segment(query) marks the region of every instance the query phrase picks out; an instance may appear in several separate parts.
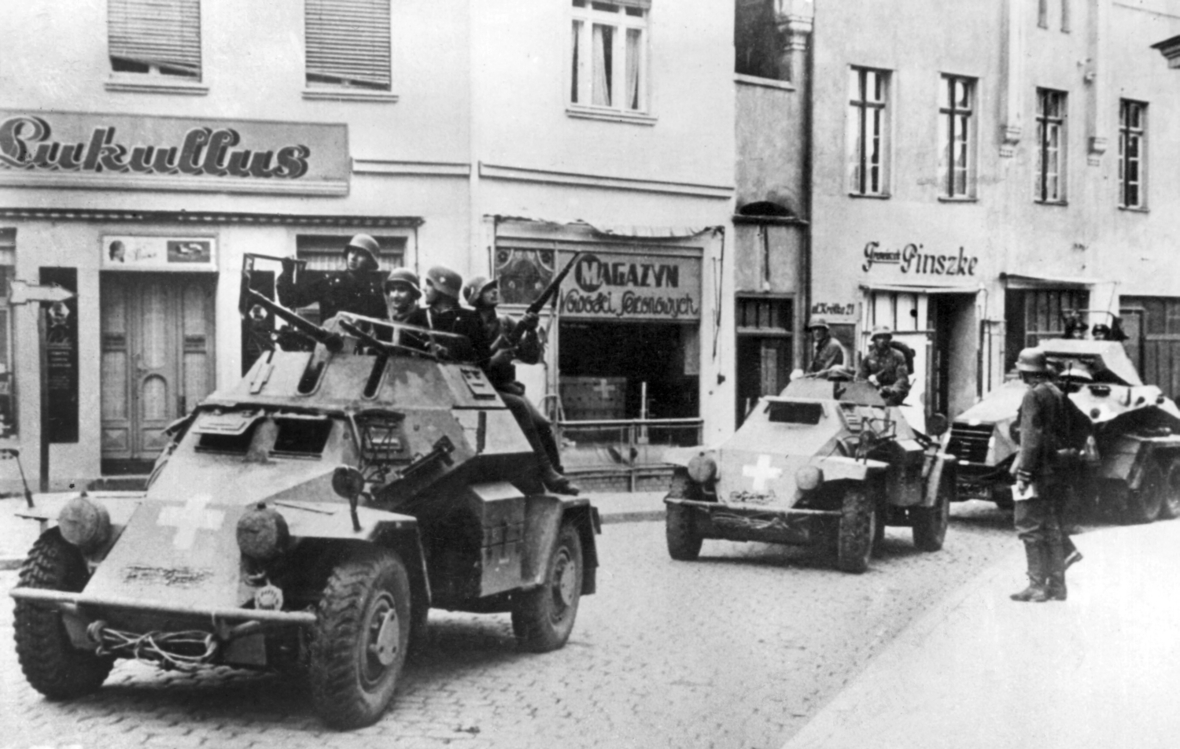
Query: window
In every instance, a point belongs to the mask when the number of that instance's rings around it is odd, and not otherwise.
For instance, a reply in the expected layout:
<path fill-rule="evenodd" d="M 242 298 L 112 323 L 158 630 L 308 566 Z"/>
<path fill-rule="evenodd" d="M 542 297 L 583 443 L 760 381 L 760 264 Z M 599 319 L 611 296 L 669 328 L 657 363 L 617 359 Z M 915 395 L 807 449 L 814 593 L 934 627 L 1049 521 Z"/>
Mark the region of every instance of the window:
<path fill-rule="evenodd" d="M 776 21 L 775 0 L 738 0 L 735 4 L 735 73 L 769 79 L 788 80 L 788 71 L 779 68 L 782 55 L 782 39 Z"/>
<path fill-rule="evenodd" d="M 141 74 L 147 76 L 169 76 L 197 81 L 201 80 L 200 0 L 174 0 L 167 2 L 148 0 L 108 0 L 108 24 L 109 54 L 112 73 Z"/>
<path fill-rule="evenodd" d="M 570 104 L 635 113 L 645 112 L 647 108 L 647 16 L 651 0 L 616 0 L 610 3 L 573 0 L 572 52 Z"/>
<path fill-rule="evenodd" d="M 16 229 L 0 227 L 0 440 L 16 436 L 17 432 L 15 395 L 10 314 L 12 309 L 8 297 L 11 280 L 15 277 L 14 270 Z"/>
<path fill-rule="evenodd" d="M 1066 93 L 1038 88 L 1036 110 L 1036 139 L 1033 145 L 1035 151 L 1034 195 L 1037 202 L 1050 203 L 1063 203 L 1065 199 L 1064 169 L 1066 98 Z"/>
<path fill-rule="evenodd" d="M 1146 104 L 1128 100 L 1121 100 L 1119 120 L 1119 170 L 1120 208 L 1142 208 L 1146 207 L 1144 184 L 1144 158 L 1146 118 Z"/>
<path fill-rule="evenodd" d="M 974 174 L 973 143 L 975 136 L 973 117 L 974 82 L 969 79 L 952 76 L 943 76 L 940 89 L 939 166 L 939 180 L 944 196 L 954 198 L 974 197 Z"/>
<path fill-rule="evenodd" d="M 850 71 L 850 108 L 848 122 L 848 171 L 850 192 L 859 195 L 883 195 L 887 194 L 888 116 L 887 106 L 889 73 L 885 71 L 854 67 Z"/>
<path fill-rule="evenodd" d="M 737 344 L 736 416 L 739 425 L 763 395 L 777 395 L 787 386 L 793 362 L 794 303 L 789 297 L 738 297 L 735 308 Z"/>
<path fill-rule="evenodd" d="M 306 80 L 308 87 L 358 89 L 362 91 L 387 92 L 391 90 L 390 0 L 305 0 Z"/>

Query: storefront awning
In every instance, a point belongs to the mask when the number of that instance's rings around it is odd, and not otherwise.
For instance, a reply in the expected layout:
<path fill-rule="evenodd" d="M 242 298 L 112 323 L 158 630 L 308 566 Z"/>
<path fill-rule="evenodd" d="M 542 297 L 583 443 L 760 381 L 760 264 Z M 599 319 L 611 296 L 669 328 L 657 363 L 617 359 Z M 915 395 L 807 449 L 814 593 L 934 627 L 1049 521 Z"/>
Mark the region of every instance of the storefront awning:
<path fill-rule="evenodd" d="M 596 225 L 580 219 L 569 221 L 539 219 L 523 216 L 497 215 L 493 217 L 498 223 L 505 222 L 580 229 L 599 235 L 622 238 L 669 239 L 688 238 L 716 230 L 722 227 L 709 225 L 675 226 L 617 225 Z"/>
<path fill-rule="evenodd" d="M 982 286 L 923 285 L 919 284 L 860 284 L 862 291 L 919 294 L 976 294 L 981 290 Z"/>
<path fill-rule="evenodd" d="M 1041 276 L 1011 273 L 1001 273 L 1000 277 L 1009 288 L 1040 288 L 1048 286 L 1088 287 L 1110 282 L 1105 280 L 1086 277 L 1067 277 Z"/>

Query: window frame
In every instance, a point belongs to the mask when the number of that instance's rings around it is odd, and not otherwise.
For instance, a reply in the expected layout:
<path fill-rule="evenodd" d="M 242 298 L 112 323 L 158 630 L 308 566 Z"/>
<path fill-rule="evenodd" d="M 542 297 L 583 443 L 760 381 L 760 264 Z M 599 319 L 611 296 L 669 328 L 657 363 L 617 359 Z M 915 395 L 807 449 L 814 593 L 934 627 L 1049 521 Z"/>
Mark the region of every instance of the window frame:
<path fill-rule="evenodd" d="M 566 60 L 565 89 L 567 111 L 570 115 L 634 121 L 652 120 L 651 109 L 650 0 L 615 0 L 608 2 L 593 0 L 571 0 L 569 50 Z M 595 25 L 612 27 L 608 87 L 612 93 L 612 102 L 608 104 L 595 103 L 594 64 L 582 51 L 592 49 Z M 626 81 L 628 65 L 628 39 L 632 31 L 640 37 L 634 46 L 637 74 L 636 90 L 634 95 L 635 107 L 629 107 L 624 97 L 617 97 L 618 81 Z M 582 100 L 583 92 L 589 101 Z"/>
<path fill-rule="evenodd" d="M 392 0 L 365 0 L 355 3 L 351 0 L 303 0 L 303 99 L 397 102 L 398 96 L 394 93 L 393 56 Z M 332 21 L 332 12 L 347 7 L 350 15 L 361 17 L 363 28 L 339 29 Z M 362 47 L 343 38 L 367 33 L 377 50 L 367 55 L 355 51 Z M 359 70 L 365 75 L 348 76 L 346 68 Z M 340 52 L 334 50 L 353 50 Z"/>
<path fill-rule="evenodd" d="M 204 60 L 201 0 L 180 0 L 184 5 L 179 7 L 179 28 L 176 37 L 162 44 L 158 42 L 146 46 L 136 40 L 136 25 L 148 25 L 149 29 L 138 29 L 147 37 L 164 38 L 159 21 L 150 17 L 145 0 L 108 0 L 106 14 L 107 56 L 109 77 L 103 86 L 108 91 L 187 94 L 202 95 L 208 93 L 208 86 L 204 82 Z M 142 55 L 159 54 L 165 46 L 172 46 L 179 56 L 174 65 L 163 62 L 135 62 L 136 51 Z M 186 62 L 193 62 L 195 54 L 195 74 L 167 73 L 166 69 L 182 69 Z M 116 59 L 125 60 L 125 66 L 143 65 L 147 70 L 117 69 Z M 193 32 L 196 38 L 185 38 L 185 31 Z M 123 51 L 130 54 L 115 54 Z"/>
<path fill-rule="evenodd" d="M 1034 202 L 1049 205 L 1067 205 L 1067 176 L 1068 97 L 1067 92 L 1046 88 L 1037 88 L 1035 115 Z M 1055 104 L 1054 111 L 1047 111 L 1049 102 Z M 1055 185 L 1055 193 L 1050 191 L 1050 185 Z M 1050 161 L 1054 168 L 1051 172 Z"/>
<path fill-rule="evenodd" d="M 890 105 L 892 89 L 892 70 L 853 65 L 849 67 L 845 165 L 847 187 L 850 195 L 857 197 L 888 198 L 890 194 L 892 136 L 892 113 Z M 870 156 L 866 147 L 870 110 L 879 113 L 873 136 L 877 152 L 876 164 L 870 168 Z M 880 96 L 871 100 L 866 98 L 869 85 L 868 74 L 875 74 Z M 877 172 L 875 189 L 868 189 L 871 171 Z"/>
<path fill-rule="evenodd" d="M 977 78 L 952 74 L 942 74 L 940 78 L 939 127 L 939 180 L 941 197 L 948 200 L 970 200 L 976 198 L 977 180 L 977 140 L 978 126 L 976 122 L 977 106 Z M 949 149 L 956 144 L 961 148 L 964 163 L 961 168 L 954 166 L 955 159 L 949 157 Z M 966 106 L 957 105 L 956 92 L 959 85 L 965 89 Z M 964 133 L 958 131 L 957 126 L 962 118 L 967 118 L 963 127 Z M 956 189 L 959 174 L 962 178 L 961 189 Z"/>
<path fill-rule="evenodd" d="M 1147 103 L 1135 100 L 1120 98 L 1119 103 L 1118 183 L 1119 187 L 1119 208 L 1127 210 L 1144 210 L 1148 209 L 1147 196 Z M 1133 109 L 1137 112 L 1137 124 L 1128 124 L 1128 112 Z M 1128 180 L 1127 173 L 1132 163 L 1135 167 L 1136 178 L 1133 183 Z M 1128 152 L 1128 144 L 1133 141 L 1136 145 L 1136 154 L 1133 158 Z M 1135 190 L 1135 201 L 1128 200 L 1128 192 Z"/>

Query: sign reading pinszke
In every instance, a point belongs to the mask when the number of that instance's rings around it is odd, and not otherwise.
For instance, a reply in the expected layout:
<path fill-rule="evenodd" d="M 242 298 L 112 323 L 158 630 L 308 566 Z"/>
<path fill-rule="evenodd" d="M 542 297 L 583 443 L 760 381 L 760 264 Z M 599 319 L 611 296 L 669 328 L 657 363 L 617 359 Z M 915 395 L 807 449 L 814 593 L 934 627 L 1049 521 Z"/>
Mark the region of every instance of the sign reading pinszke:
<path fill-rule="evenodd" d="M 701 258 L 681 255 L 583 252 L 562 285 L 560 296 L 560 313 L 564 319 L 604 319 L 622 321 L 698 321 L 701 313 Z M 566 263 L 571 255 L 562 250 L 558 263 L 559 267 Z"/>
<path fill-rule="evenodd" d="M 350 166 L 346 124 L 298 123 L 63 112 L 24 112 L 0 109 L 0 184 L 38 187 L 74 187 L 347 195 Z"/>

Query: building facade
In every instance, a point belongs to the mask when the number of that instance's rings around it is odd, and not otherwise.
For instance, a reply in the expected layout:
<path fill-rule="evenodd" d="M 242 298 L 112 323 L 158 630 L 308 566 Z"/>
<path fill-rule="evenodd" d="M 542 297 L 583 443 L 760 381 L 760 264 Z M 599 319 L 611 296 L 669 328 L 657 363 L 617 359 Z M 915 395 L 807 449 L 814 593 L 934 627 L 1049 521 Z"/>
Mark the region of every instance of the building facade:
<path fill-rule="evenodd" d="M 522 373 L 532 397 L 567 419 L 685 418 L 694 437 L 709 440 L 732 428 L 734 395 L 732 313 L 732 228 L 735 137 L 731 5 L 720 0 L 615 0 L 444 1 L 324 0 L 273 4 L 176 1 L 168 14 L 144 0 L 110 0 L 86 4 L 33 3 L 14 9 L 0 36 L 7 58 L 0 71 L 0 267 L 6 288 L 58 284 L 75 293 L 74 300 L 44 308 L 13 296 L 4 307 L 0 410 L 6 444 L 20 448 L 25 473 L 39 475 L 38 444 L 48 441 L 48 477 L 52 487 L 83 486 L 97 478 L 145 472 L 166 440 L 165 427 L 208 393 L 239 378 L 255 355 L 237 308 L 240 272 L 247 255 L 273 273 L 279 257 L 299 257 L 313 273 L 342 268 L 341 251 L 349 236 L 364 231 L 379 240 L 382 269 L 447 265 L 463 274 L 499 277 L 509 311 L 521 311 L 559 267 L 578 257 L 555 306 L 543 313 L 550 338 L 546 362 Z"/>
<path fill-rule="evenodd" d="M 915 412 L 957 414 L 1001 381 L 1022 347 L 1059 334 L 1074 314 L 1091 325 L 1120 323 L 1129 349 L 1146 378 L 1175 393 L 1180 391 L 1180 374 L 1172 367 L 1175 306 L 1180 299 L 1175 252 L 1180 186 L 1168 177 L 1180 161 L 1180 142 L 1169 133 L 1180 97 L 1150 43 L 1180 31 L 1180 9 L 1175 2 L 1123 2 L 1119 0 L 996 0 L 980 3 L 947 3 L 919 0 L 902 3 L 819 0 L 815 10 L 812 134 L 812 312 L 840 318 L 846 343 L 863 353 L 872 328 L 887 324 L 916 351 L 914 386 L 909 399 Z"/>

